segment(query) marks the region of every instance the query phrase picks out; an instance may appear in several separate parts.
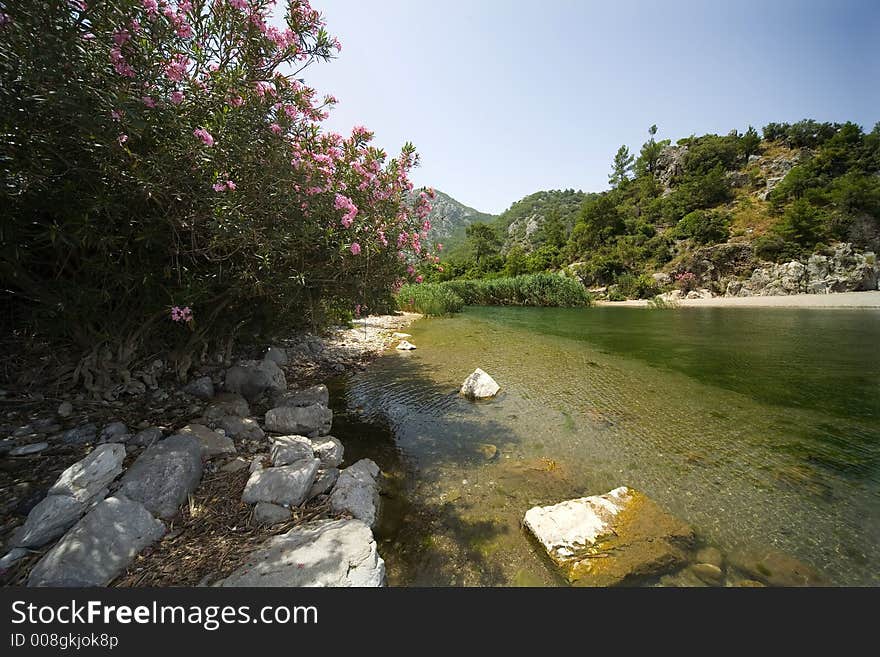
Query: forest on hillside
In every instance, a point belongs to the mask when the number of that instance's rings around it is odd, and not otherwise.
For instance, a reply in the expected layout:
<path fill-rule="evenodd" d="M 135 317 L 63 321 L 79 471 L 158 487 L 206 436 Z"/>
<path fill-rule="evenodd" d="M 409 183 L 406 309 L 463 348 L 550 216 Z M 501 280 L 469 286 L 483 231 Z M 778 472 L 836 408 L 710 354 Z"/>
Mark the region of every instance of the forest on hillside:
<path fill-rule="evenodd" d="M 577 274 L 588 287 L 619 285 L 624 296 L 647 297 L 658 292 L 649 274 L 658 271 L 685 272 L 695 251 L 708 246 L 727 243 L 748 246 L 750 264 L 785 261 L 818 251 L 837 241 L 851 242 L 858 249 L 877 250 L 880 245 L 880 122 L 868 133 L 855 123 L 829 123 L 805 120 L 794 123 L 770 123 L 760 133 L 752 127 L 724 135 L 691 136 L 675 142 L 656 139 L 657 126 L 649 128 L 649 137 L 637 154 L 622 145 L 613 158 L 607 192 L 588 194 L 567 190 L 537 192 L 515 203 L 494 221 L 474 223 L 466 227 L 466 240 L 447 252 L 440 266 L 425 267 L 425 277 L 432 281 L 502 277 L 565 269 Z"/>

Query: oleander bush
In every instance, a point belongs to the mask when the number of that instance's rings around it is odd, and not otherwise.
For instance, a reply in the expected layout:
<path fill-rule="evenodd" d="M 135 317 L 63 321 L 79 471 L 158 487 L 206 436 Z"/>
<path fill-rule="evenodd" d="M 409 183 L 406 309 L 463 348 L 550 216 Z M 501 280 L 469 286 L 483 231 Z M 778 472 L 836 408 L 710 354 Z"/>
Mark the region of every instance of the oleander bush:
<path fill-rule="evenodd" d="M 432 256 L 425 241 L 431 191 L 413 195 L 408 173 L 419 158 L 410 143 L 394 158 L 372 144 L 372 133 L 360 126 L 346 136 L 324 130 L 322 123 L 336 99 L 320 96 L 302 81 L 302 70 L 314 62 L 330 60 L 341 46 L 326 31 L 319 13 L 303 0 L 291 0 L 275 18 L 271 0 L 156 1 L 3 0 L 0 5 L 0 268 L 4 321 L 24 325 L 87 354 L 112 351 L 122 370 L 139 354 L 170 348 L 185 372 L 191 359 L 233 336 L 251 338 L 364 310 L 394 307 L 393 290 L 414 274 L 413 264 Z"/>

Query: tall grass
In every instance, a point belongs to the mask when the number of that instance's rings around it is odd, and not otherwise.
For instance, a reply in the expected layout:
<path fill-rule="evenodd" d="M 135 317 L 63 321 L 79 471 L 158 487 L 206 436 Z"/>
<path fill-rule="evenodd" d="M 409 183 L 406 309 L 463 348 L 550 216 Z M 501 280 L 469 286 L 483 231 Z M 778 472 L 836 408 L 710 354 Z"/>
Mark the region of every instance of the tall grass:
<path fill-rule="evenodd" d="M 441 284 L 421 284 L 419 285 L 404 285 L 397 294 L 397 302 L 400 309 L 411 312 L 417 312 L 429 316 L 440 316 L 460 312 L 465 304 L 461 297 Z"/>
<path fill-rule="evenodd" d="M 430 315 L 439 315 L 457 312 L 465 305 L 503 305 L 565 307 L 590 306 L 593 300 L 584 287 L 577 280 L 546 273 L 504 278 L 447 281 L 442 283 L 404 286 L 397 295 L 398 305 L 403 309 Z"/>

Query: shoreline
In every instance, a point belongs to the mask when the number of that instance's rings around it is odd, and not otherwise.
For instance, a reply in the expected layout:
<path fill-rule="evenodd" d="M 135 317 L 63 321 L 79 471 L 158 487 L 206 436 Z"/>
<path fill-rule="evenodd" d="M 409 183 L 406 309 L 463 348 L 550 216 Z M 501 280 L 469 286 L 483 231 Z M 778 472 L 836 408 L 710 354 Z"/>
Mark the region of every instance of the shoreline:
<path fill-rule="evenodd" d="M 685 299 L 671 303 L 670 307 L 674 309 L 679 308 L 721 307 L 726 308 L 740 307 L 759 308 L 814 308 L 837 309 L 845 308 L 852 309 L 880 308 L 880 291 L 865 291 L 863 292 L 846 292 L 826 294 L 807 294 L 775 296 L 729 297 L 717 297 L 701 299 Z M 595 305 L 601 307 L 626 307 L 649 308 L 649 300 L 641 299 L 622 301 L 596 301 Z"/>
<path fill-rule="evenodd" d="M 268 539 L 315 519 L 338 518 L 340 513 L 331 512 L 325 499 L 312 499 L 289 511 L 287 519 L 276 525 L 257 520 L 253 505 L 239 503 L 255 457 L 265 467 L 273 437 L 263 430 L 264 416 L 272 404 L 262 397 L 247 404 L 238 395 L 224 392 L 220 380 L 228 366 L 209 364 L 194 368 L 187 386 L 165 375 L 155 389 L 111 402 L 89 400 L 77 389 L 57 397 L 2 394 L 0 401 L 15 405 L 8 408 L 0 435 L 7 434 L 0 451 L 0 485 L 8 491 L 0 512 L 0 558 L 0 585 L 23 586 L 36 562 L 66 536 L 67 532 L 36 547 L 17 549 L 12 538 L 60 473 L 100 447 L 106 450 L 111 442 L 123 447 L 118 477 L 149 447 L 135 439 L 145 431 L 159 431 L 150 446 L 193 425 L 213 440 L 230 443 L 217 453 L 203 454 L 200 480 L 172 518 L 177 527 L 140 553 L 104 587 L 200 585 L 242 563 Z M 287 394 L 311 390 L 308 386 L 325 382 L 328 378 L 362 370 L 395 343 L 394 333 L 405 329 L 422 315 L 413 312 L 360 318 L 347 326 L 332 327 L 322 334 L 297 333 L 278 343 L 288 355 L 280 367 L 285 374 Z M 244 409 L 223 411 L 249 427 L 228 435 L 217 418 L 207 418 L 206 408 L 234 403 L 238 398 Z M 92 437 L 80 442 L 68 442 L 64 437 L 77 427 L 91 427 Z M 200 377 L 217 385 L 203 395 L 184 390 Z M 98 436 L 115 422 L 127 433 L 119 438 Z M 251 350 L 243 349 L 232 362 L 245 361 Z M 213 559 L 223 553 L 224 569 L 218 568 Z M 70 407 L 64 414 L 58 414 L 60 400 Z M 33 452 L 15 452 L 33 445 Z"/>

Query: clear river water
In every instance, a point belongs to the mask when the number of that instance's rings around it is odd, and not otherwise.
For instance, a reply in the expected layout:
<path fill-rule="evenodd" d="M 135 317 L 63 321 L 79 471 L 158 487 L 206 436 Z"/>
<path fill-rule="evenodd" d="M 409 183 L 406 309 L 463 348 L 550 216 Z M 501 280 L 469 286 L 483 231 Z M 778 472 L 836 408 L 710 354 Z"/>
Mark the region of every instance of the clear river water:
<path fill-rule="evenodd" d="M 346 462 L 372 457 L 385 472 L 383 509 L 377 535 L 391 585 L 554 585 L 564 583 L 520 525 L 524 512 L 532 506 L 606 492 L 622 484 L 635 487 L 693 526 L 701 545 L 717 547 L 725 554 L 768 548 L 809 565 L 836 585 L 880 585 L 880 310 L 717 308 L 644 309 L 604 307 L 583 309 L 469 308 L 455 317 L 420 320 L 409 329 L 416 352 L 389 352 L 364 371 L 333 382 L 334 432 L 346 444 Z M 457 395 L 462 382 L 477 366 L 492 374 L 503 390 L 490 402 L 472 403 Z"/>

